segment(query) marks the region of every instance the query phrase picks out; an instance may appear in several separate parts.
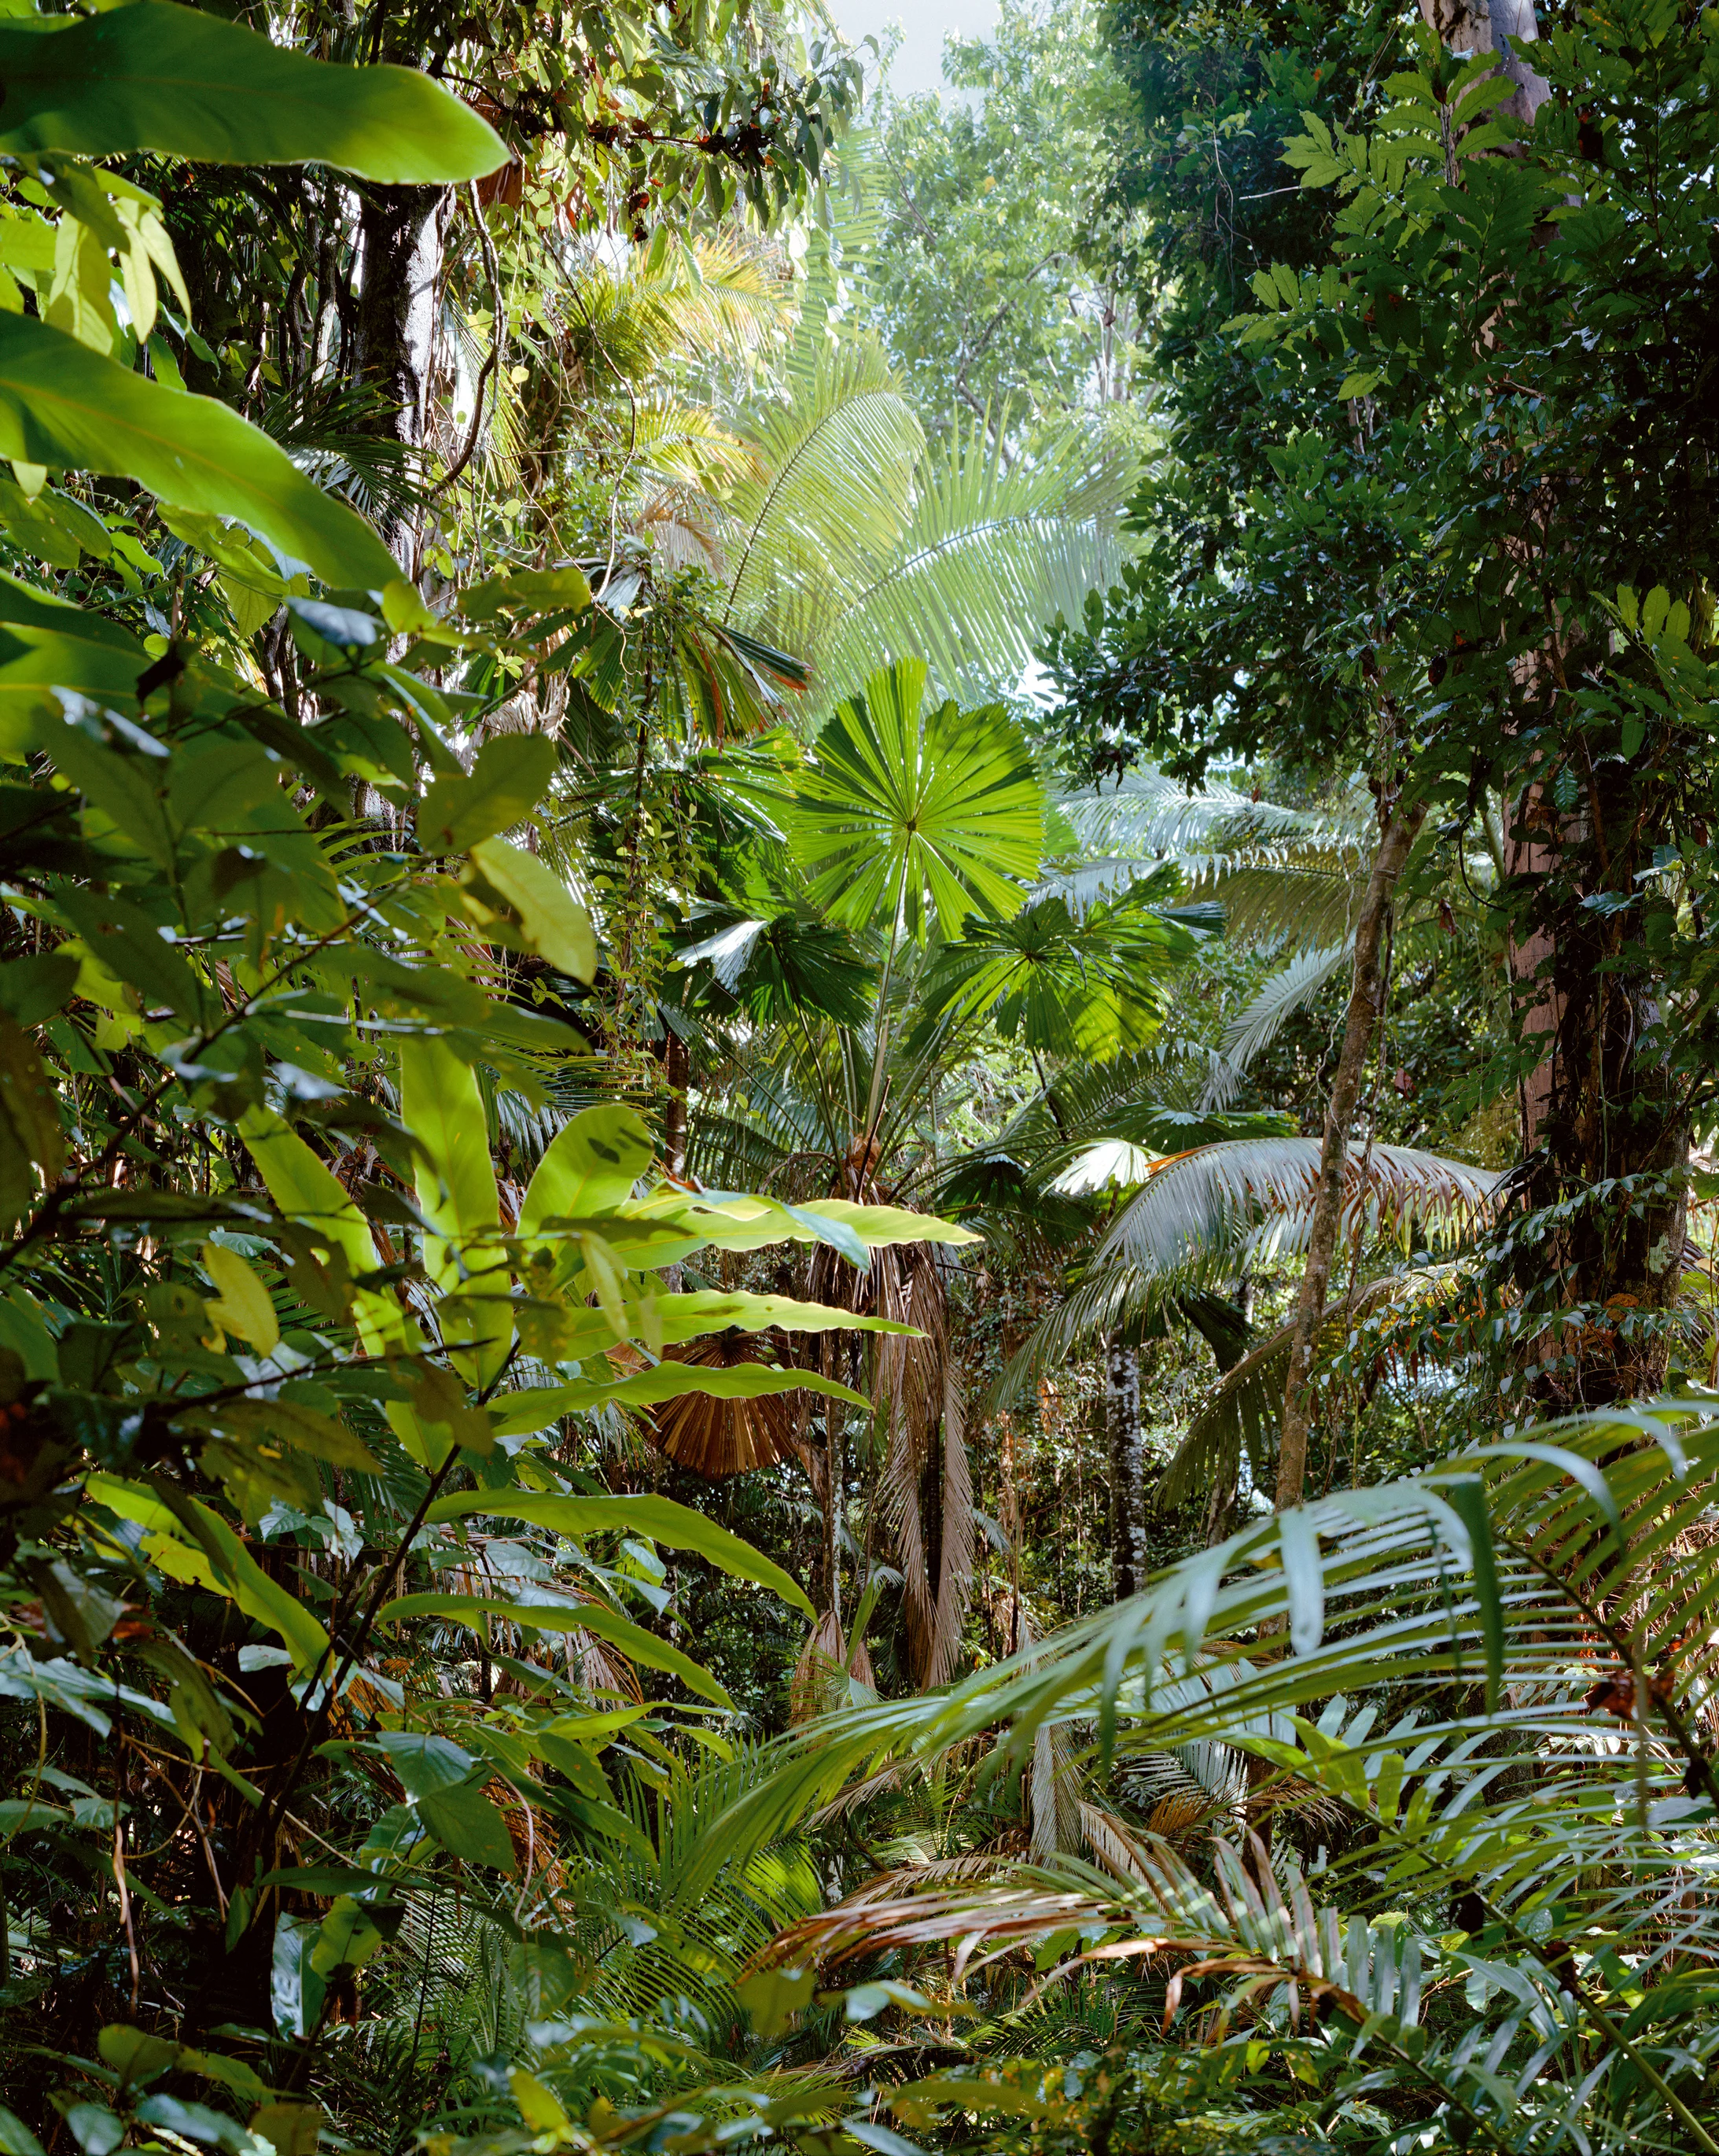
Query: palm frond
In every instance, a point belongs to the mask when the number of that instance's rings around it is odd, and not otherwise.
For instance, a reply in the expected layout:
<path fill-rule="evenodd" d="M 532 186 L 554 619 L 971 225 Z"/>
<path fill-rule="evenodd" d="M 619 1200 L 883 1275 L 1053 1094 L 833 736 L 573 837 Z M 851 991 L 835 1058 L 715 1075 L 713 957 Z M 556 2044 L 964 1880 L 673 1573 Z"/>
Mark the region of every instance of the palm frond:
<path fill-rule="evenodd" d="M 885 557 L 910 511 L 914 470 L 924 449 L 924 433 L 877 345 L 849 338 L 818 351 L 815 364 L 788 400 L 763 408 L 756 417 L 752 439 L 758 469 L 734 488 L 726 505 L 738 533 L 730 550 L 729 617 L 803 653 L 817 653 L 824 625 L 837 613 L 847 590 L 864 584 L 877 560 Z"/>
<path fill-rule="evenodd" d="M 1219 1045 L 1227 1068 L 1237 1074 L 1244 1072 L 1254 1060 L 1266 1050 L 1287 1023 L 1316 998 L 1348 957 L 1352 946 L 1345 942 L 1305 949 L 1266 982 L 1226 1028 Z"/>
<path fill-rule="evenodd" d="M 1219 857 L 1245 856 L 1250 850 L 1285 848 L 1355 850 L 1364 843 L 1373 820 L 1372 803 L 1352 798 L 1312 811 L 1288 808 L 1217 782 L 1193 792 L 1153 771 L 1131 771 L 1112 788 L 1098 787 L 1060 796 L 1056 803 L 1084 854 L 1144 860 L 1184 860 L 1198 870 Z"/>
<path fill-rule="evenodd" d="M 1087 592 L 1113 578 L 1119 562 L 1114 531 L 1132 474 L 1083 428 L 1065 428 L 1010 465 L 982 424 L 960 429 L 915 470 L 912 512 L 864 577 L 844 593 L 818 653 L 821 673 L 833 691 L 862 679 L 880 651 L 924 655 L 945 688 L 972 699 L 1012 688 L 1029 661 L 1038 634 L 1058 611 L 1077 613 Z"/>
<path fill-rule="evenodd" d="M 1118 1217 L 1100 1248 L 1098 1263 L 1118 1259 L 1147 1273 L 1173 1274 L 1202 1250 L 1233 1246 L 1239 1229 L 1270 1217 L 1306 1216 L 1316 1194 L 1321 1147 L 1316 1138 L 1276 1137 L 1233 1141 L 1202 1147 L 1157 1162 L 1143 1187 Z M 1501 1179 L 1496 1173 L 1419 1149 L 1354 1142 L 1348 1147 L 1343 1178 L 1346 1230 L 1399 1224 L 1406 1219 L 1460 1229 L 1480 1218 Z"/>

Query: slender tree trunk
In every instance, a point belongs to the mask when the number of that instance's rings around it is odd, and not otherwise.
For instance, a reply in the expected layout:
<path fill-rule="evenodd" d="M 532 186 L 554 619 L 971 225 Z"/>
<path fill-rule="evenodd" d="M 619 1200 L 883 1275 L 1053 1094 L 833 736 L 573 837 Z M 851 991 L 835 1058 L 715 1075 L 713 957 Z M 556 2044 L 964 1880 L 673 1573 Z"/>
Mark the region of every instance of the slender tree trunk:
<path fill-rule="evenodd" d="M 687 1045 L 671 1029 L 665 1032 L 664 1066 L 666 1096 L 664 1115 L 664 1161 L 668 1174 L 684 1180 L 686 1173 L 687 1091 L 690 1081 L 690 1060 Z"/>
<path fill-rule="evenodd" d="M 413 451 L 423 451 L 429 429 L 437 311 L 440 302 L 445 224 L 452 198 L 450 191 L 428 186 L 375 187 L 366 192 L 361 212 L 362 279 L 357 316 L 357 371 L 393 407 L 397 437 Z M 419 518 L 410 515 L 387 519 L 384 534 L 407 576 L 416 577 L 421 535 Z"/>
<path fill-rule="evenodd" d="M 1144 1455 L 1139 1349 L 1111 1334 L 1106 1347 L 1107 1429 L 1111 1459 L 1113 1599 L 1120 1602 L 1141 1590 L 1148 1570 L 1145 1527 Z"/>
<path fill-rule="evenodd" d="M 1301 1503 L 1304 1490 L 1311 1411 L 1310 1376 L 1313 1348 L 1326 1307 L 1342 1212 L 1348 1146 L 1382 998 L 1381 952 L 1391 897 L 1423 820 L 1423 807 L 1385 810 L 1381 836 L 1356 924 L 1351 995 L 1324 1127 L 1319 1181 L 1310 1229 L 1306 1269 L 1299 1291 L 1284 1399 L 1276 1505 L 1280 1512 Z"/>

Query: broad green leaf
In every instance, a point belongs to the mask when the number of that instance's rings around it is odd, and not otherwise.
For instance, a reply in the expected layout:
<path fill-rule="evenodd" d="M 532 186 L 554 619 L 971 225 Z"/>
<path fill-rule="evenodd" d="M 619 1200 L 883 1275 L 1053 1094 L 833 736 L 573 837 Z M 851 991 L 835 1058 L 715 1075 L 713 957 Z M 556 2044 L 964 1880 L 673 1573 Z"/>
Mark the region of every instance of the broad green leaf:
<path fill-rule="evenodd" d="M 400 1053 L 400 1114 L 422 1153 L 413 1166 L 419 1210 L 436 1234 L 427 1240 L 425 1265 L 444 1296 L 441 1316 L 444 1337 L 453 1346 L 474 1348 L 454 1358 L 463 1374 L 479 1385 L 492 1382 L 503 1368 L 512 1336 L 510 1276 L 498 1251 L 483 1243 L 500 1228 L 500 1208 L 485 1110 L 474 1071 L 439 1039 L 428 1037 L 403 1042 Z"/>
<path fill-rule="evenodd" d="M 420 1817 L 433 1836 L 460 1861 L 512 1875 L 517 1868 L 514 1848 L 504 1820 L 495 1805 L 476 1788 L 459 1787 L 429 1794 L 418 1800 L 417 1807 Z"/>
<path fill-rule="evenodd" d="M 690 1394 L 723 1399 L 752 1399 L 806 1389 L 870 1411 L 873 1404 L 860 1393 L 818 1373 L 750 1363 L 720 1367 L 668 1360 L 610 1383 L 580 1383 L 499 1395 L 490 1411 L 496 1436 L 531 1434 L 546 1428 L 562 1415 L 609 1405 L 649 1406 Z"/>
<path fill-rule="evenodd" d="M 603 1106 L 583 1110 L 562 1127 L 542 1157 L 528 1186 L 519 1217 L 518 1234 L 526 1239 L 540 1233 L 544 1222 L 552 1218 L 601 1218 L 617 1210 L 631 1195 L 635 1182 L 649 1170 L 655 1150 L 649 1129 L 634 1111 L 615 1106 Z"/>
<path fill-rule="evenodd" d="M 338 1897 L 325 1917 L 310 1953 L 310 1967 L 325 1978 L 338 1969 L 362 1968 L 382 1946 L 385 1938 L 365 1905 L 350 1896 Z"/>
<path fill-rule="evenodd" d="M 278 1398 L 222 1401 L 208 1413 L 222 1430 L 275 1448 L 288 1455 L 300 1455 L 336 1466 L 373 1474 L 380 1471 L 376 1460 L 361 1438 L 343 1424 L 300 1403 Z"/>
<path fill-rule="evenodd" d="M 280 1328 L 272 1299 L 257 1273 L 238 1252 L 211 1241 L 203 1245 L 200 1255 L 203 1268 L 218 1291 L 218 1299 L 208 1303 L 208 1312 L 225 1329 L 245 1339 L 261 1356 L 269 1355 L 280 1341 Z"/>
<path fill-rule="evenodd" d="M 424 1617 L 444 1618 L 480 1630 L 486 1615 L 541 1632 L 588 1632 L 620 1650 L 629 1660 L 676 1676 L 691 1690 L 721 1706 L 731 1704 L 725 1689 L 692 1659 L 606 1606 L 593 1603 L 552 1603 L 428 1592 L 400 1596 L 382 1607 L 377 1623 L 399 1622 Z"/>
<path fill-rule="evenodd" d="M 790 1331 L 816 1332 L 851 1330 L 914 1336 L 916 1328 L 896 1321 L 862 1316 L 833 1306 L 745 1291 L 702 1291 L 624 1296 L 620 1328 L 601 1308 L 577 1308 L 565 1313 L 555 1358 L 562 1363 L 580 1363 L 630 1337 L 648 1340 L 652 1353 L 730 1327 L 752 1332 L 777 1327 Z"/>
<path fill-rule="evenodd" d="M 408 1794 L 413 1800 L 461 1784 L 477 1764 L 473 1755 L 452 1740 L 418 1730 L 381 1731 L 374 1741 L 386 1756 Z"/>
<path fill-rule="evenodd" d="M 238 1127 L 271 1196 L 285 1214 L 325 1237 L 331 1249 L 339 1250 L 353 1276 L 377 1270 L 381 1262 L 369 1228 L 353 1201 L 327 1167 L 274 1111 L 255 1106 L 247 1111 Z M 354 1304 L 361 1342 L 372 1354 L 388 1346 L 412 1349 L 423 1344 L 416 1328 L 392 1296 L 360 1290 Z"/>
<path fill-rule="evenodd" d="M 0 631 L 0 693 L 8 696 L 32 689 L 64 689 L 125 706 L 136 702 L 137 678 L 149 661 L 105 640 L 37 627 L 8 625 Z M 80 626 L 75 618 L 67 627 L 74 631 Z"/>
<path fill-rule="evenodd" d="M 77 962 L 57 952 L 16 958 L 0 964 L 0 1009 L 8 1012 L 21 1026 L 34 1026 L 64 1007 L 76 988 L 79 969 Z"/>
<path fill-rule="evenodd" d="M 427 1517 L 434 1524 L 470 1517 L 516 1518 L 572 1537 L 610 1530 L 645 1537 L 669 1547 L 692 1551 L 725 1573 L 761 1584 L 812 1618 L 814 1614 L 805 1594 L 785 1571 L 724 1527 L 672 1500 L 650 1495 L 585 1497 L 515 1490 L 509 1491 L 480 1491 L 453 1493 L 434 1501 Z"/>
<path fill-rule="evenodd" d="M 400 1050 L 400 1116 L 425 1157 L 415 1178 L 419 1208 L 424 1219 L 450 1243 L 476 1240 L 500 1226 L 499 1199 L 488 1138 L 488 1118 L 474 1072 L 439 1040 L 429 1038 L 404 1041 Z"/>
<path fill-rule="evenodd" d="M 817 1979 L 815 1969 L 771 1969 L 766 1967 L 744 1979 L 736 1986 L 737 1995 L 758 2035 L 766 2039 L 775 2037 L 786 2030 L 797 2015 L 811 2002 Z"/>
<path fill-rule="evenodd" d="M 0 74 L 7 90 L 0 116 L 0 151 L 8 153 L 62 151 L 97 158 L 146 151 L 194 160 L 250 165 L 317 162 L 383 182 L 450 184 L 483 177 L 506 162 L 506 146 L 480 116 L 421 73 L 391 66 L 343 67 L 310 59 L 239 25 L 159 1 L 157 4 L 121 8 L 80 20 L 0 24 Z"/>
<path fill-rule="evenodd" d="M 58 1179 L 64 1158 L 64 1134 L 59 1114 L 59 1093 L 33 1038 L 5 1012 L 0 1010 L 0 1147 L 8 1158 L 0 1171 L 0 1213 L 14 1219 L 28 1209 L 33 1188 L 27 1164 L 33 1162 L 49 1186 Z"/>
<path fill-rule="evenodd" d="M 152 2077 L 177 2063 L 182 2048 L 173 2041 L 124 2025 L 110 2025 L 100 2030 L 96 2047 L 103 2061 L 126 2080 L 140 2081 Z"/>
<path fill-rule="evenodd" d="M 485 880 L 515 909 L 534 950 L 562 973 L 588 983 L 594 977 L 597 963 L 596 942 L 588 916 L 573 900 L 560 877 L 536 857 L 495 836 L 478 841 L 470 850 Z"/>
<path fill-rule="evenodd" d="M 1290 1632 L 1292 1650 L 1299 1655 L 1312 1654 L 1320 1644 L 1324 1628 L 1324 1582 L 1317 1532 L 1311 1518 L 1303 1510 L 1285 1512 L 1280 1519 L 1280 1553 L 1287 1586 L 1291 1620 Z"/>
<path fill-rule="evenodd" d="M 233 1600 L 244 1613 L 275 1630 L 292 1650 L 297 1669 L 307 1674 L 321 1666 L 329 1650 L 328 1635 L 313 1613 L 284 1587 L 267 1576 L 224 1520 L 198 1500 L 184 1496 L 171 1505 L 155 1489 L 99 1471 L 86 1478 L 88 1497 L 146 1528 L 144 1553 L 150 1561 L 174 1578 L 206 1586 Z"/>
<path fill-rule="evenodd" d="M 33 318 L 0 311 L 0 456 L 59 470 L 80 470 L 135 480 L 162 501 L 240 521 L 331 584 L 377 589 L 398 574 L 397 566 L 377 536 L 355 511 L 316 486 L 268 437 L 216 400 L 172 390 L 125 368 Z M 128 9 L 96 21 L 116 21 L 138 11 Z M 151 3 L 140 11 L 147 18 L 160 11 Z"/>
<path fill-rule="evenodd" d="M 510 2087 L 528 2134 L 556 2136 L 558 2143 L 563 2136 L 571 2138 L 569 2121 L 563 2107 L 550 2089 L 527 2070 L 516 2066 L 509 2074 Z"/>
<path fill-rule="evenodd" d="M 0 2105 L 0 2156 L 44 2156 L 43 2145 L 33 2132 L 13 2112 L 3 2105 Z"/>
<path fill-rule="evenodd" d="M 426 789 L 417 815 L 419 841 L 431 853 L 459 853 L 521 821 L 541 800 L 558 761 L 554 742 L 541 734 L 497 734 L 482 745 L 470 775 L 438 778 Z"/>
<path fill-rule="evenodd" d="M 276 1917 L 271 1977 L 271 2005 L 277 2033 L 287 2038 L 306 2038 L 320 2024 L 326 1989 L 322 1979 L 310 1966 L 310 1951 L 319 1925 L 316 1917 L 299 1917 L 282 1910 Z M 274 2142 L 279 2156 L 285 2156 L 279 2141 Z"/>

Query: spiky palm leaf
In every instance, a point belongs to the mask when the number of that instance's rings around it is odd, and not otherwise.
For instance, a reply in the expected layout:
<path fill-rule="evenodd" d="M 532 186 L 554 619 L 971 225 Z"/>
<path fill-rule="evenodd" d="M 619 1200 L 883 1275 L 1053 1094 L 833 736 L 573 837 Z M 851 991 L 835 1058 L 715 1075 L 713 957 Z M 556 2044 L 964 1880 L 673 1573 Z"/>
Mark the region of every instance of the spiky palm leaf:
<path fill-rule="evenodd" d="M 1263 984 L 1243 1010 L 1225 1027 L 1219 1050 L 1230 1072 L 1240 1074 L 1266 1049 L 1291 1019 L 1313 1002 L 1349 958 L 1351 946 L 1347 942 L 1306 948 Z"/>
<path fill-rule="evenodd" d="M 1719 2030 L 1689 2002 L 1663 2030 L 1648 2004 L 1669 1977 L 1696 1999 L 1719 1997 L 1719 1898 L 1711 1892 L 1719 1788 L 1711 1759 L 1719 1550 L 1710 1507 L 1719 1465 L 1719 1416 L 1709 1402 L 1586 1418 L 1470 1452 L 1402 1483 L 1342 1493 L 1257 1525 L 1151 1580 L 1142 1594 L 931 1701 L 890 1703 L 822 1724 L 816 1753 L 790 1746 L 758 1810 L 772 1820 L 908 1753 L 921 1762 L 1006 1721 L 1023 1763 L 1041 1727 L 1065 1728 L 1096 1766 L 1215 1738 L 1320 1790 L 1353 1825 L 1325 1870 L 1321 1892 L 1348 1902 L 1347 1927 L 1314 1907 L 1291 1860 L 1219 1858 L 1219 1892 L 1162 1850 L 1147 1897 L 1125 1911 L 1113 1878 L 1044 1866 L 1005 1892 L 998 1884 L 812 1920 L 788 1937 L 837 1953 L 934 1940 L 1035 1940 L 1101 1920 L 1124 1958 L 1186 1950 L 1184 1976 L 1323 1992 L 1340 2016 L 1404 2059 L 1429 2061 L 1434 2082 L 1501 2149 L 1551 2148 L 1578 2128 L 1588 2147 L 1707 2148 L 1698 2077 Z M 1470 1987 L 1431 2041 L 1414 2041 L 1410 1958 Z M 1491 2067 L 1530 2030 L 1523 2067 L 1501 2081 Z M 1354 1696 L 1390 1700 L 1391 1726 Z M 744 1811 L 724 1822 L 731 1839 L 747 1830 Z M 1367 1975 L 1388 1947 L 1391 1977 Z M 1629 1998 L 1607 1971 L 1631 1969 Z"/>

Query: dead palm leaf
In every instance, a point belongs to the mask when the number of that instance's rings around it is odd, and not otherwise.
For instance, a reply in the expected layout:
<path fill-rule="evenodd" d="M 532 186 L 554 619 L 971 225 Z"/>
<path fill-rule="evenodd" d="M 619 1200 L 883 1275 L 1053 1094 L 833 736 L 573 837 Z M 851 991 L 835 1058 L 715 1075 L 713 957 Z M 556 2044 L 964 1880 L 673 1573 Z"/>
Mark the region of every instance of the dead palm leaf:
<path fill-rule="evenodd" d="M 793 1393 L 724 1399 L 701 1394 L 686 1394 L 660 1404 L 654 1416 L 657 1440 L 668 1458 L 706 1479 L 713 1480 L 774 1465 L 793 1455 L 796 1416 Z M 728 1368 L 764 1363 L 766 1356 L 759 1337 L 730 1330 L 668 1351 L 665 1358 L 705 1368 Z"/>

